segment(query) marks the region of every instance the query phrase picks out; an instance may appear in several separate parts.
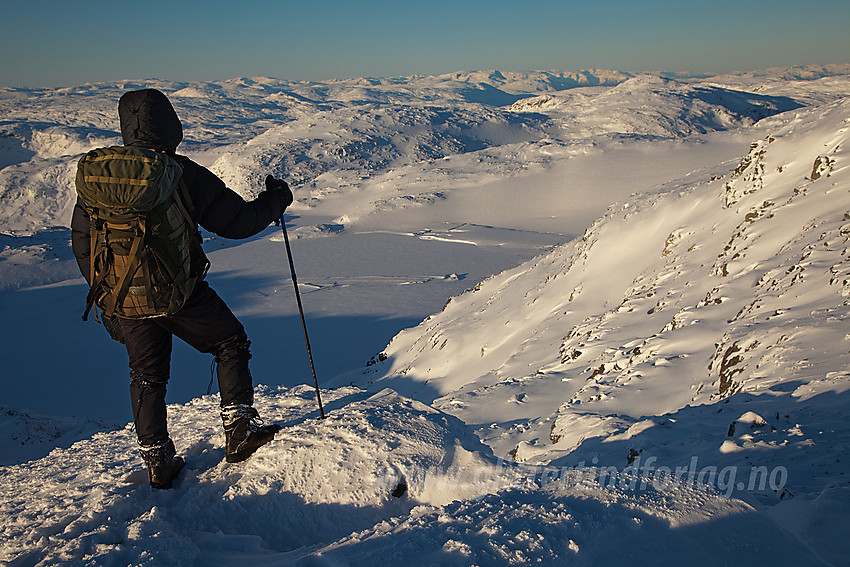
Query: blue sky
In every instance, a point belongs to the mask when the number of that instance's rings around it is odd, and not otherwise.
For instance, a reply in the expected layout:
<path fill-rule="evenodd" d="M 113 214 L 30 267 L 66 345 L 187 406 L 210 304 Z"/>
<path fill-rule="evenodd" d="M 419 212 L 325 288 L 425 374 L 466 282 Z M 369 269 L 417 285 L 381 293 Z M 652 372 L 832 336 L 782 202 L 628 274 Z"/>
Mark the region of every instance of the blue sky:
<path fill-rule="evenodd" d="M 364 76 L 399 76 L 488 69 L 511 71 L 605 68 L 627 71 L 684 71 L 713 73 L 802 64 L 850 63 L 850 3 L 845 0 L 590 0 L 584 1 L 524 0 L 438 0 L 418 1 L 261 0 L 135 1 L 4 0 L 0 22 L 0 86 L 60 86 L 125 79 L 158 78 L 180 81 L 209 80 L 261 75 L 293 80 L 316 80 Z"/>

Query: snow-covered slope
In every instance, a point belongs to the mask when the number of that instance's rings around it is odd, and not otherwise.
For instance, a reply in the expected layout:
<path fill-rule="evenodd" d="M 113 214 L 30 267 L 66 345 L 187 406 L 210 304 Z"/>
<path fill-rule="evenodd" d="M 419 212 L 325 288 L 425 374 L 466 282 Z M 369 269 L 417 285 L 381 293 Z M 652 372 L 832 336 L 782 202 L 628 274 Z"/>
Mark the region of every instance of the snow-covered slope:
<path fill-rule="evenodd" d="M 561 125 L 569 137 L 588 138 L 602 134 L 615 134 L 631 137 L 681 137 L 752 124 L 770 115 L 800 107 L 794 100 L 786 97 L 771 97 L 717 87 L 687 84 L 653 75 L 640 75 L 609 89 L 593 89 L 589 93 L 582 89 L 552 93 L 524 99 L 513 104 L 511 108 L 519 112 L 537 112 L 543 109 Z"/>
<path fill-rule="evenodd" d="M 847 338 L 850 286 L 850 170 L 847 166 L 850 103 L 843 101 L 775 121 L 772 135 L 754 142 L 737 167 L 723 175 L 669 185 L 656 194 L 640 195 L 609 210 L 581 239 L 491 278 L 448 303 L 442 312 L 397 336 L 361 379 L 425 400 L 471 424 L 498 456 L 522 462 L 579 466 L 589 462 L 620 467 L 642 461 L 670 467 L 733 467 L 741 471 L 760 471 L 783 483 L 758 483 L 750 476 L 730 485 L 730 492 L 771 505 L 796 494 L 811 499 L 826 488 L 842 501 L 847 495 L 850 428 L 843 418 L 850 382 Z"/>

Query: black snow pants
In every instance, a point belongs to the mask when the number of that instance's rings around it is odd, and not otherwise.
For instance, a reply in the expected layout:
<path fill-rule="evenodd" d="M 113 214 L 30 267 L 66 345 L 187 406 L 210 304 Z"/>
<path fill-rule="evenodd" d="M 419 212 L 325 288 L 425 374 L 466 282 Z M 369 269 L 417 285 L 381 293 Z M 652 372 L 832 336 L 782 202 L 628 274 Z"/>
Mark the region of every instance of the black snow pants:
<path fill-rule="evenodd" d="M 170 362 L 172 347 L 172 336 L 176 336 L 200 352 L 213 354 L 215 358 L 222 406 L 253 403 L 253 386 L 248 364 L 250 357 L 250 343 L 242 325 L 226 304 L 206 282 L 201 281 L 184 307 L 174 315 L 145 319 L 120 319 L 120 325 L 129 357 L 130 375 L 130 394 L 136 431 L 140 445 L 153 445 L 169 440 L 165 402 L 167 383 L 170 376 Z"/>

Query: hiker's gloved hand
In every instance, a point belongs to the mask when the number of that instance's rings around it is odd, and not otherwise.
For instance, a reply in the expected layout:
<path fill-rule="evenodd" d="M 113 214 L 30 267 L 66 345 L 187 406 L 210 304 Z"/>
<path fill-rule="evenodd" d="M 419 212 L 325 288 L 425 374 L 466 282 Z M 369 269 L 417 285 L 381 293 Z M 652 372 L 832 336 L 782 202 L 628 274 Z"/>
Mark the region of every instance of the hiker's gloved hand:
<path fill-rule="evenodd" d="M 275 178 L 269 174 L 265 180 L 266 189 L 275 192 L 278 196 L 283 210 L 293 203 L 294 198 L 293 194 L 288 185 L 285 181 Z"/>

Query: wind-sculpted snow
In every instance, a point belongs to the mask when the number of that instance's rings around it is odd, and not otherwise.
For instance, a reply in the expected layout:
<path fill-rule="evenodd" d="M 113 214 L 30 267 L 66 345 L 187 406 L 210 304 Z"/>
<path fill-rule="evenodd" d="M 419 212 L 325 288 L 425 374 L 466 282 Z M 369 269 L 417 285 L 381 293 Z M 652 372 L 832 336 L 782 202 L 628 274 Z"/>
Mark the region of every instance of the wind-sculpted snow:
<path fill-rule="evenodd" d="M 370 397 L 353 387 L 325 393 L 329 418 L 316 421 L 312 391 L 307 387 L 288 391 L 259 390 L 258 406 L 265 418 L 285 425 L 283 433 L 243 465 L 227 465 L 223 458 L 223 438 L 216 397 L 204 397 L 184 406 L 170 406 L 170 430 L 187 464 L 173 492 L 152 492 L 137 454 L 132 424 L 122 430 L 98 434 L 67 449 L 57 449 L 42 459 L 1 469 L 0 509 L 4 518 L 0 561 L 22 561 L 32 565 L 81 564 L 99 565 L 132 563 L 156 565 L 191 564 L 199 554 L 210 553 L 210 546 L 226 553 L 242 550 L 282 552 L 333 540 L 396 515 L 407 513 L 416 503 L 447 502 L 458 496 L 475 496 L 483 489 L 470 482 L 443 483 L 432 477 L 461 466 L 497 469 L 483 453 L 481 443 L 456 420 L 424 405 L 388 392 Z"/>
<path fill-rule="evenodd" d="M 790 560 L 796 565 L 820 565 L 810 552 L 785 538 L 746 503 L 725 499 L 712 487 L 659 482 L 633 471 L 544 470 L 497 462 L 459 420 L 387 390 L 372 396 L 352 387 L 325 392 L 328 418 L 317 421 L 310 387 L 287 390 L 260 389 L 257 403 L 264 416 L 286 426 L 274 440 L 241 465 L 223 463 L 223 436 L 218 425 L 218 399 L 214 395 L 170 408 L 172 433 L 188 462 L 172 491 L 151 491 L 137 455 L 132 427 L 97 435 L 39 460 L 0 469 L 0 511 L 5 519 L 0 531 L 0 561 L 31 565 L 224 565 L 245 560 L 257 565 L 514 564 L 530 562 L 620 565 L 624 556 L 643 564 L 650 561 L 712 565 L 719 561 Z M 717 538 L 726 544 L 715 550 Z"/>

